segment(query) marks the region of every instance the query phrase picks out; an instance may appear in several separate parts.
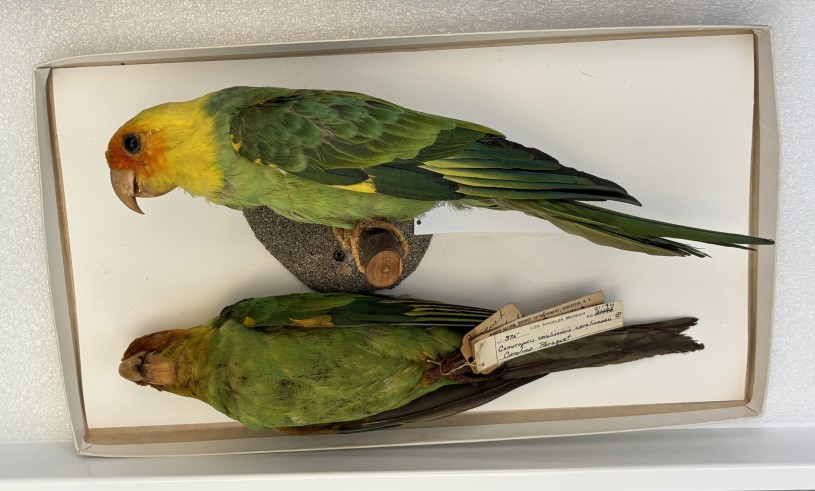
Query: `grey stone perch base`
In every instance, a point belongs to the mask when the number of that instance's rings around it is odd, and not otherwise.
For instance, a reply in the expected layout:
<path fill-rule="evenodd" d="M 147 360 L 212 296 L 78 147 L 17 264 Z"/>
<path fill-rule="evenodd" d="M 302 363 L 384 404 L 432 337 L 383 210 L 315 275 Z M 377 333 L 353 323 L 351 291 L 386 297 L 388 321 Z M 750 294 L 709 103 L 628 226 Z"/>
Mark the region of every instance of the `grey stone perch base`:
<path fill-rule="evenodd" d="M 342 250 L 330 227 L 296 222 L 283 217 L 267 207 L 258 207 L 242 211 L 256 237 L 277 260 L 309 288 L 321 292 L 368 293 L 378 290 L 368 283 L 364 275 L 358 271 L 350 254 Z M 409 257 L 403 260 L 402 273 L 396 286 L 416 269 L 430 244 L 433 235 L 413 235 L 413 221 L 406 221 L 393 224 L 403 233 L 411 251 Z"/>

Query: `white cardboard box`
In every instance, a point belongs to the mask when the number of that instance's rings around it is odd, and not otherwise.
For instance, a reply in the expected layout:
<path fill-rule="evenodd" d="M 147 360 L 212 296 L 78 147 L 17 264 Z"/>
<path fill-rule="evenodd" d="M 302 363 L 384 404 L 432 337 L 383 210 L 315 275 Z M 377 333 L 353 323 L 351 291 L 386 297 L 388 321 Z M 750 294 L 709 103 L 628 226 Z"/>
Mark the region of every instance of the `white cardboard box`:
<path fill-rule="evenodd" d="M 244 297 L 288 293 L 306 289 L 259 246 L 241 215 L 177 193 L 143 203 L 147 216 L 137 216 L 119 204 L 108 185 L 103 149 L 116 128 L 140 109 L 169 100 L 182 100 L 234 84 L 346 89 L 369 93 L 414 108 L 478 122 L 501 130 L 512 140 L 544 150 L 568 165 L 617 181 L 645 204 L 633 214 L 708 228 L 773 237 L 775 229 L 778 151 L 770 34 L 768 28 L 680 28 L 672 27 L 459 35 L 133 53 L 65 59 L 37 67 L 35 74 L 45 214 L 53 301 L 71 415 L 79 452 L 90 455 L 150 455 L 296 450 L 521 438 L 642 429 L 757 416 L 763 409 L 771 327 L 774 249 L 766 246 L 755 253 L 709 247 L 713 259 L 659 258 L 606 249 L 544 227 L 531 234 L 525 221 L 506 234 L 437 234 L 420 268 L 393 292 L 488 307 L 515 301 L 527 312 L 597 289 L 626 302 L 627 323 L 684 315 L 701 317 L 691 334 L 706 345 L 705 351 L 548 376 L 477 410 L 427 424 L 365 434 L 295 437 L 248 431 L 200 402 L 138 387 L 118 377 L 116 366 L 127 343 L 139 335 L 165 328 L 194 326 L 217 314 L 221 307 Z M 467 220 L 442 218 L 442 229 Z M 484 231 L 470 225 L 460 231 Z"/>

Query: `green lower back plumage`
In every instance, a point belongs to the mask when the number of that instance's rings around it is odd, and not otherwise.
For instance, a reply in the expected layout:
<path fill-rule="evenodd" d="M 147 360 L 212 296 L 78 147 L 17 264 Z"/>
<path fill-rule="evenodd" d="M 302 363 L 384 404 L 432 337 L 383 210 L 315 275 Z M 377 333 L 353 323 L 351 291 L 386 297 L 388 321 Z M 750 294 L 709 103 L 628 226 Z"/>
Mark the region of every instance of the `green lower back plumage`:
<path fill-rule="evenodd" d="M 218 329 L 214 350 L 209 360 L 211 371 L 207 380 L 208 402 L 219 411 L 252 427 L 290 427 L 356 420 L 402 406 L 451 382 L 445 379 L 428 380 L 425 376 L 432 366 L 427 360 L 437 360 L 457 349 L 462 335 L 445 328 L 423 329 L 370 326 L 333 329 L 282 327 L 254 331 L 234 322 L 229 322 Z"/>

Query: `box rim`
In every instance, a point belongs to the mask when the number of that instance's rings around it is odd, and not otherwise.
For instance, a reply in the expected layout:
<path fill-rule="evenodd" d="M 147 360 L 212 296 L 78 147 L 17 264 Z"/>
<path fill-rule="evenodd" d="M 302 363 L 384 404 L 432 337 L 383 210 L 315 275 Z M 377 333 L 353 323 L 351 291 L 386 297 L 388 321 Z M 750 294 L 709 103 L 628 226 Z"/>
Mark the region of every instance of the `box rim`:
<path fill-rule="evenodd" d="M 64 68 L 80 66 L 106 66 L 132 63 L 169 63 L 212 60 L 216 56 L 220 59 L 247 59 L 284 53 L 288 56 L 295 56 L 366 52 L 400 51 L 414 49 L 446 49 L 464 44 L 471 48 L 475 42 L 506 42 L 512 44 L 527 44 L 534 39 L 540 42 L 587 41 L 697 36 L 752 34 L 771 32 L 770 26 L 755 25 L 681 25 L 677 26 L 656 26 L 498 31 L 467 33 L 452 33 L 429 35 L 395 36 L 307 41 L 291 41 L 271 44 L 263 43 L 254 44 L 131 51 L 82 55 L 61 58 L 37 64 L 34 68 Z"/>
<path fill-rule="evenodd" d="M 70 281 L 66 261 L 52 257 L 54 216 L 62 222 L 57 195 L 45 202 L 46 184 L 59 185 L 57 167 L 59 163 L 56 136 L 41 126 L 42 108 L 50 108 L 47 85 L 52 69 L 79 66 L 120 64 L 111 57 L 124 56 L 132 63 L 162 63 L 212 60 L 220 53 L 227 57 L 217 59 L 271 58 L 283 56 L 313 56 L 367 51 L 372 52 L 475 47 L 480 43 L 493 46 L 497 43 L 524 44 L 674 37 L 752 34 L 754 42 L 756 102 L 753 123 L 754 128 L 751 187 L 751 234 L 760 228 L 764 236 L 774 237 L 777 213 L 778 128 L 772 58 L 771 29 L 765 26 L 656 26 L 658 27 L 518 31 L 361 39 L 163 50 L 93 55 L 59 59 L 35 67 L 35 107 L 41 109 L 37 116 L 44 220 L 50 225 L 46 240 L 48 251 L 49 285 L 55 324 L 59 324 L 53 289 L 54 280 Z M 593 433 L 641 430 L 761 416 L 766 400 L 766 376 L 769 363 L 769 347 L 772 316 L 775 252 L 758 252 L 750 255 L 749 347 L 745 400 L 728 401 L 731 407 L 699 410 L 686 410 L 631 416 L 625 415 L 538 422 L 544 426 L 572 421 L 590 426 L 604 422 L 622 424 L 620 429 L 596 429 Z M 93 429 L 88 428 L 83 403 L 75 342 L 57 326 L 62 367 L 76 445 L 79 452 L 86 455 L 125 455 L 115 450 L 125 450 L 134 444 L 107 445 L 91 442 Z M 563 431 L 544 434 L 506 436 L 506 428 L 501 428 L 499 436 L 484 434 L 475 438 L 448 440 L 441 438 L 403 443 L 348 444 L 318 448 L 342 448 L 536 438 L 583 434 Z M 182 454 L 199 454 L 187 441 L 174 444 L 136 444 L 143 451 L 145 445 L 164 445 L 163 449 Z M 776 186 L 759 185 L 759 167 L 772 178 Z M 652 420 L 655 416 L 656 420 L 645 426 L 627 427 L 624 419 Z M 311 446 L 306 448 L 293 448 L 254 450 L 250 452 L 271 452 L 315 449 Z M 669 422 L 686 415 L 693 412 L 692 421 Z M 757 288 L 769 286 L 769 294 L 758 296 Z M 62 229 L 59 228 L 59 250 L 64 248 Z M 78 388 L 78 397 L 71 397 L 69 386 Z M 75 332 L 68 304 L 70 331 Z M 479 427 L 505 427 L 505 425 L 479 425 Z M 193 57 L 177 57 L 195 52 Z M 337 45 L 329 51 L 320 48 Z M 261 437 L 251 439 L 256 442 L 265 440 Z M 764 216 L 759 216 L 760 208 L 764 208 Z M 399 431 L 423 431 L 411 428 Z M 531 423 L 511 423 L 517 426 Z M 285 437 L 274 437 L 276 442 Z M 759 324 L 768 326 L 759 330 Z"/>

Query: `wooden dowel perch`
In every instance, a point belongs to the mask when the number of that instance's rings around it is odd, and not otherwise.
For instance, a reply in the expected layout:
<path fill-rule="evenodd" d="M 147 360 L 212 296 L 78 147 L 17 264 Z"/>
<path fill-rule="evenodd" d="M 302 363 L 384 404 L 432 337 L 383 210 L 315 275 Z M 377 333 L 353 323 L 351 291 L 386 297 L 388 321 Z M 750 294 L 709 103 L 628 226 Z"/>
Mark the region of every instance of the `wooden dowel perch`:
<path fill-rule="evenodd" d="M 402 272 L 402 258 L 399 240 L 392 232 L 381 229 L 374 229 L 360 237 L 360 256 L 365 266 L 365 277 L 370 284 L 377 288 L 387 288 L 398 282 Z"/>

